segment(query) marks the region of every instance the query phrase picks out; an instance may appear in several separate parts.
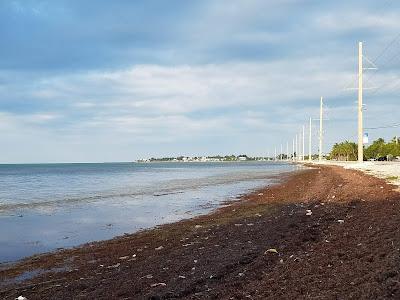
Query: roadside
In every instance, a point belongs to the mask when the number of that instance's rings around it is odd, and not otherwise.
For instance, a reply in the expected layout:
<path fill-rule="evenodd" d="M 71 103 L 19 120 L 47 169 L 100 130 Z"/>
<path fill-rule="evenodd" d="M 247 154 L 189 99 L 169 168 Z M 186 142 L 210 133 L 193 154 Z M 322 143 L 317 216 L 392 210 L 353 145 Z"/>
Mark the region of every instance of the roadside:
<path fill-rule="evenodd" d="M 354 162 L 332 161 L 323 161 L 322 163 L 314 162 L 312 163 L 314 164 L 333 165 L 340 166 L 346 169 L 350 169 L 359 170 L 371 175 L 384 179 L 395 185 L 399 186 L 400 191 L 400 162 L 396 161 L 396 162 L 367 161 L 362 163 Z"/>
<path fill-rule="evenodd" d="M 355 171 L 333 166 L 318 166 L 314 169 L 302 171 L 290 176 L 281 184 L 244 196 L 242 200 L 208 215 L 163 226 L 153 229 L 103 242 L 89 244 L 79 248 L 29 258 L 16 265 L 0 271 L 0 281 L 4 283 L 0 288 L 0 298 L 13 299 L 21 295 L 31 299 L 314 299 L 367 299 L 400 298 L 400 227 L 400 195 L 386 181 Z M 19 278 L 36 271 L 37 276 L 23 281 L 15 281 Z"/>

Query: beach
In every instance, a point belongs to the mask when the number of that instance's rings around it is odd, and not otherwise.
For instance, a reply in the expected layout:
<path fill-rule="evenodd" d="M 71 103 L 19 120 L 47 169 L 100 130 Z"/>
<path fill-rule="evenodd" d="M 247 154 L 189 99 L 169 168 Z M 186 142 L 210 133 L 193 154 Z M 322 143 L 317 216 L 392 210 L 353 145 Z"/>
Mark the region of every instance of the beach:
<path fill-rule="evenodd" d="M 90 243 L 81 247 L 31 257 L 12 265 L 2 267 L 0 273 L 1 285 L 0 298 L 12 299 L 21 295 L 30 299 L 234 299 L 398 299 L 400 295 L 399 255 L 400 247 L 400 196 L 395 187 L 384 180 L 358 171 L 335 166 L 321 166 L 285 175 L 281 184 L 263 188 L 244 196 L 240 199 L 209 214 L 101 242 Z"/>

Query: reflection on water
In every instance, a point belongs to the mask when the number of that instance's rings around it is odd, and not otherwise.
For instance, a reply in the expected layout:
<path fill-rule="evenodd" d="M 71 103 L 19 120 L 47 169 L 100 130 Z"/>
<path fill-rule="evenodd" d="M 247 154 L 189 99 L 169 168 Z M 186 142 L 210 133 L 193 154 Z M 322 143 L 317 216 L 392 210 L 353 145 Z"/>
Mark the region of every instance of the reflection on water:
<path fill-rule="evenodd" d="M 46 273 L 54 273 L 67 271 L 70 269 L 66 268 L 62 267 L 63 268 L 54 268 L 46 270 L 40 269 L 35 269 L 30 271 L 26 271 L 19 275 L 13 278 L 8 279 L 2 282 L 0 282 L 0 288 L 2 285 L 5 286 L 10 284 L 14 284 L 22 282 L 28 280 L 33 279 L 33 278 Z"/>
<path fill-rule="evenodd" d="M 256 163 L 206 164 L 182 164 L 178 163 L 156 164 L 130 164 L 85 164 L 0 166 L 0 262 L 13 261 L 29 255 L 67 247 L 71 247 L 91 241 L 108 239 L 116 236 L 161 224 L 175 221 L 210 211 L 230 197 L 235 197 L 248 191 L 275 182 L 273 176 L 280 173 L 295 170 L 295 166 L 287 164 Z"/>

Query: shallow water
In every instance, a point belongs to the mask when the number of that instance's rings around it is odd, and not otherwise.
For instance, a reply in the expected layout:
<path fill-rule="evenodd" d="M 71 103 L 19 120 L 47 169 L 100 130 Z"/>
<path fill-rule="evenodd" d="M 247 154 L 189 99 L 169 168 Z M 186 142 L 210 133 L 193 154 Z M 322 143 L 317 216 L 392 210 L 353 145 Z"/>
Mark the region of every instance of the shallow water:
<path fill-rule="evenodd" d="M 235 198 L 242 194 L 263 186 L 276 182 L 276 175 L 295 170 L 296 166 L 289 164 L 261 162 L 242 162 L 240 163 L 155 163 L 147 164 L 127 163 L 93 164 L 51 164 L 29 165 L 0 165 L 0 262 L 13 261 L 29 255 L 50 251 L 59 248 L 73 247 L 91 241 L 108 239 L 115 236 L 205 213 L 219 206 L 225 200 Z"/>

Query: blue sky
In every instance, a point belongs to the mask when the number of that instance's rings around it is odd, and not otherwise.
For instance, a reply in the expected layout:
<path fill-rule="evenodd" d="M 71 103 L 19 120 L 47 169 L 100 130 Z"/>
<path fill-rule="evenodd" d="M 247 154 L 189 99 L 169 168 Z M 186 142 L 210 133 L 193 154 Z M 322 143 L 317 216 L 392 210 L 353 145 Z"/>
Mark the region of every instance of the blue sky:
<path fill-rule="evenodd" d="M 367 128 L 399 122 L 397 111 L 400 85 L 400 38 L 395 39 L 400 32 L 399 4 L 392 0 L 373 1 L 241 0 L 196 0 L 144 1 L 6 0 L 0 2 L 0 162 L 47 162 L 126 161 L 153 156 L 235 154 L 265 155 L 281 145 L 290 142 L 309 117 L 318 118 L 319 96 L 325 96 L 327 121 L 325 133 L 326 148 L 340 139 L 356 139 L 356 92 L 344 88 L 356 85 L 357 43 L 363 40 L 368 58 L 375 60 L 380 70 L 366 74 L 366 85 L 380 88 L 366 92 L 365 121 Z M 398 133 L 396 128 L 368 132 L 372 139 L 379 136 L 390 137 Z"/>

